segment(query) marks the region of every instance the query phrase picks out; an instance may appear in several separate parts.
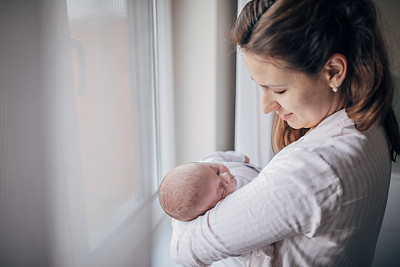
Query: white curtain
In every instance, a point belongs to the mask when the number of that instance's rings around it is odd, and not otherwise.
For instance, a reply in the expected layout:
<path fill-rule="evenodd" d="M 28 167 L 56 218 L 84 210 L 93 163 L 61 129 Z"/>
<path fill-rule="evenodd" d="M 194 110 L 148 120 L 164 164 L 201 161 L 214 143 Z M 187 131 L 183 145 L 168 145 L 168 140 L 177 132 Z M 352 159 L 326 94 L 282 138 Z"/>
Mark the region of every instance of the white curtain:
<path fill-rule="evenodd" d="M 239 49 L 237 54 L 236 85 L 236 102 L 235 133 L 235 149 L 249 156 L 251 161 L 261 167 L 264 167 L 274 155 L 271 148 L 271 141 L 272 113 L 266 115 L 262 113 L 261 107 L 262 91 L 258 86 L 251 78 L 244 63 L 240 50 Z M 248 0 L 238 0 L 238 15 L 240 12 Z"/>
<path fill-rule="evenodd" d="M 161 71 L 155 66 L 158 61 L 155 11 L 156 1 L 144 0 L 43 0 L 9 1 L 0 2 L 0 230 L 0 266 L 150 266 L 151 250 L 151 211 L 152 197 L 160 172 L 159 153 L 160 147 L 157 143 L 162 129 L 157 121 L 159 112 L 158 76 Z"/>

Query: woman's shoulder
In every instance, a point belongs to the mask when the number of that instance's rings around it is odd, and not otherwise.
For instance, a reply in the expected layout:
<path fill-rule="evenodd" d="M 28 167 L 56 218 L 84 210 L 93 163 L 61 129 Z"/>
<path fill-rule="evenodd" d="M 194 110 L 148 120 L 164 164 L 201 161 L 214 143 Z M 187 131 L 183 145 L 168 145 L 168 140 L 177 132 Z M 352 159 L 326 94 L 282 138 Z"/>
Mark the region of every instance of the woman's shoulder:
<path fill-rule="evenodd" d="M 376 148 L 379 147 L 380 156 L 385 158 L 385 156 L 389 154 L 389 145 L 383 127 L 378 124 L 374 126 L 367 132 L 360 132 L 356 127 L 356 123 L 347 116 L 345 110 L 340 110 L 323 121 L 312 131 L 307 135 L 303 137 L 295 143 L 291 149 L 298 150 L 304 150 L 323 155 L 328 158 L 333 157 L 341 157 L 345 155 L 350 155 L 353 157 L 365 157 L 365 154 L 369 154 L 376 153 Z"/>
<path fill-rule="evenodd" d="M 387 178 L 390 172 L 390 155 L 388 142 L 384 130 L 380 125 L 376 125 L 367 132 L 361 132 L 357 130 L 353 121 L 349 119 L 344 110 L 323 121 L 320 125 L 307 135 L 283 149 L 274 157 L 274 161 L 271 161 L 272 165 L 281 166 L 283 162 L 288 162 L 291 169 L 295 172 L 304 173 L 311 176 L 315 173 L 317 175 L 321 174 L 319 169 L 324 168 L 330 171 L 341 180 L 352 183 L 357 181 L 359 175 L 370 176 L 377 180 Z"/>
<path fill-rule="evenodd" d="M 334 138 L 357 139 L 363 139 L 364 137 L 363 133 L 362 133 L 356 129 L 356 123 L 347 116 L 345 110 L 341 110 L 324 119 L 314 130 L 300 139 L 306 144 L 316 143 L 316 144 L 320 143 L 325 144 L 324 140 L 328 141 Z"/>

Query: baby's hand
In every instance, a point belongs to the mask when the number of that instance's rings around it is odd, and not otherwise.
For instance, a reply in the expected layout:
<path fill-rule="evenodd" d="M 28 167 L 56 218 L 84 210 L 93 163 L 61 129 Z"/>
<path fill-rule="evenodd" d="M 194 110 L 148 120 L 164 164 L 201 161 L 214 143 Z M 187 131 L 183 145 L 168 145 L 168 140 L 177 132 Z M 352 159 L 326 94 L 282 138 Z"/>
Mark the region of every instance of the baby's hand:
<path fill-rule="evenodd" d="M 250 163 L 250 159 L 246 156 L 245 157 L 245 163 Z"/>

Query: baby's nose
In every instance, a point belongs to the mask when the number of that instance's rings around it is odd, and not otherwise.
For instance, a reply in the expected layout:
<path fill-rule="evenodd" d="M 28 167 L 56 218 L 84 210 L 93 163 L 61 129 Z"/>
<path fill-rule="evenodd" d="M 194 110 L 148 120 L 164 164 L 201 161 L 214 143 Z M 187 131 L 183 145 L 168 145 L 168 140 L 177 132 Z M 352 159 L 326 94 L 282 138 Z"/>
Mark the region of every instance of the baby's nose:
<path fill-rule="evenodd" d="M 225 183 L 228 184 L 230 183 L 231 179 L 231 177 L 229 173 L 228 172 L 224 172 L 223 175 L 223 176 L 225 179 Z"/>

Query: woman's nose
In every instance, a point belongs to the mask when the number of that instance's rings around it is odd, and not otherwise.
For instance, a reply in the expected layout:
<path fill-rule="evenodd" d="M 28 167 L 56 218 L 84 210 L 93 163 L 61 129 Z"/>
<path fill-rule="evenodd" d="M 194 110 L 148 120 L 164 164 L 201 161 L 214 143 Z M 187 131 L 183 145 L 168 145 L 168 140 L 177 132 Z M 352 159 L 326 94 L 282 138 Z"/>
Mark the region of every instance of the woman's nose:
<path fill-rule="evenodd" d="M 262 110 L 264 114 L 267 114 L 274 111 L 278 110 L 280 106 L 280 104 L 274 100 L 272 96 L 265 90 L 263 90 L 262 106 Z"/>

